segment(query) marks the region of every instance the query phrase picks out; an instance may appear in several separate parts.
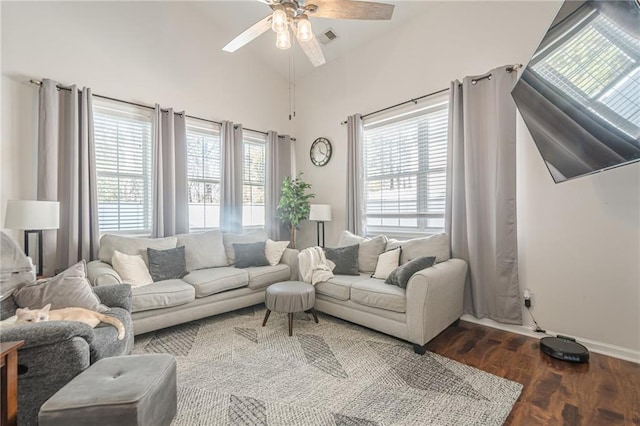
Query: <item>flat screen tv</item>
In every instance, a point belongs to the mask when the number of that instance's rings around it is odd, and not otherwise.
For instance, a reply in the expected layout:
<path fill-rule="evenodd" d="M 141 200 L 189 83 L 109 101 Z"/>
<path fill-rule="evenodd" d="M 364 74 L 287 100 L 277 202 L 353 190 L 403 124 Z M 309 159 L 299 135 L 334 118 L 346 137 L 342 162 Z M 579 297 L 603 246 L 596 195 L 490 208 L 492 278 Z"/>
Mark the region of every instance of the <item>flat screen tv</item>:
<path fill-rule="evenodd" d="M 627 1 L 565 1 L 512 92 L 516 104 L 553 178 L 556 183 L 635 162 L 640 160 L 640 0 Z"/>

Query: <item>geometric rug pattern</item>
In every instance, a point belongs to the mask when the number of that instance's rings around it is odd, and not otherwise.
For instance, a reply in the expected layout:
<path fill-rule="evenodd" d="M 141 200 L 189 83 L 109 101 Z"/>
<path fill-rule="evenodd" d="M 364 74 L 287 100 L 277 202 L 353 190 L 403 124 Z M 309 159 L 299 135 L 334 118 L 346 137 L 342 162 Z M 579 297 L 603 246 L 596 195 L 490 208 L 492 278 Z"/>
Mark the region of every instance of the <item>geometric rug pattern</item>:
<path fill-rule="evenodd" d="M 299 313 L 294 316 L 294 336 L 288 337 L 286 314 L 272 312 L 266 327 L 261 327 L 265 309 L 260 305 L 150 333 L 136 337 L 133 353 L 171 353 L 177 358 L 178 412 L 172 426 L 209 425 L 320 425 L 345 426 L 422 425 L 502 425 L 523 389 L 521 385 L 429 352 L 423 355 L 415 354 L 410 344 L 363 327 L 318 313 L 320 322 L 316 324 L 309 314 Z"/>

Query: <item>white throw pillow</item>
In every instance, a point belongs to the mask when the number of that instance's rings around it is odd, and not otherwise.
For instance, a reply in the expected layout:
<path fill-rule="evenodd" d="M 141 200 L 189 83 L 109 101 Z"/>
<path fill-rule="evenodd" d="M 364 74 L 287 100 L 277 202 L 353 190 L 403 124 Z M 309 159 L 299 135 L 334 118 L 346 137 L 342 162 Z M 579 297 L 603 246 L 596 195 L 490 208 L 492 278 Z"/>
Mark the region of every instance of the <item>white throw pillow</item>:
<path fill-rule="evenodd" d="M 375 272 L 372 276 L 372 278 L 382 279 L 386 279 L 394 270 L 398 268 L 400 262 L 401 248 L 399 247 L 383 253 L 379 255 Z"/>
<path fill-rule="evenodd" d="M 141 255 L 128 255 L 115 250 L 112 259 L 112 265 L 114 269 L 120 276 L 123 282 L 129 284 L 134 287 L 142 287 L 153 283 L 153 280 L 145 263 Z"/>
<path fill-rule="evenodd" d="M 289 241 L 274 241 L 267 238 L 265 246 L 265 255 L 271 266 L 275 266 L 280 263 L 280 261 L 285 251 L 289 244 Z"/>

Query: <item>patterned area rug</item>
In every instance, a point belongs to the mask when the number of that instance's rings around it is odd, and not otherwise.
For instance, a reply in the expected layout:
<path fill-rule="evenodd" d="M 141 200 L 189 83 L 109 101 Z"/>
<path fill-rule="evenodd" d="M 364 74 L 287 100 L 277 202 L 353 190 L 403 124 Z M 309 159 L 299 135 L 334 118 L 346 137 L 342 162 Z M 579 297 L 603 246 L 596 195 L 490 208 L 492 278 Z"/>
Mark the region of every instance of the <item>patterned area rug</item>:
<path fill-rule="evenodd" d="M 478 370 L 429 352 L 421 356 L 414 353 L 410 344 L 376 332 L 320 313 L 317 325 L 307 313 L 296 314 L 294 322 L 294 337 L 288 337 L 286 314 L 272 313 L 266 327 L 261 326 L 264 313 L 264 306 L 257 306 L 136 337 L 133 353 L 170 353 L 176 356 L 178 367 L 178 414 L 172 425 L 306 425 L 362 426 L 389 425 L 500 425 L 506 419 L 523 387 L 519 384 Z"/>

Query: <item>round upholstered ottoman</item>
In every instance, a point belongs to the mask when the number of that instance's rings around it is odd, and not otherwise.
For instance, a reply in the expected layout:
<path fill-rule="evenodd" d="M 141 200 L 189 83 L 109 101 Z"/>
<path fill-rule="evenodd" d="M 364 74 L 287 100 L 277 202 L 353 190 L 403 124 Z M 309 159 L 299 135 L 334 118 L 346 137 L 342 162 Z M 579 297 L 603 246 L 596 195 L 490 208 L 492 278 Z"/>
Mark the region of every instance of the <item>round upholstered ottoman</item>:
<path fill-rule="evenodd" d="M 318 323 L 318 319 L 314 309 L 315 299 L 315 288 L 310 284 L 299 281 L 288 281 L 274 284 L 269 286 L 266 291 L 265 300 L 265 304 L 267 309 L 263 323 L 264 328 L 270 315 L 271 311 L 286 313 L 288 314 L 288 324 L 289 336 L 292 336 L 293 320 L 293 314 L 299 312 L 310 311 L 312 314 L 316 323 Z"/>

